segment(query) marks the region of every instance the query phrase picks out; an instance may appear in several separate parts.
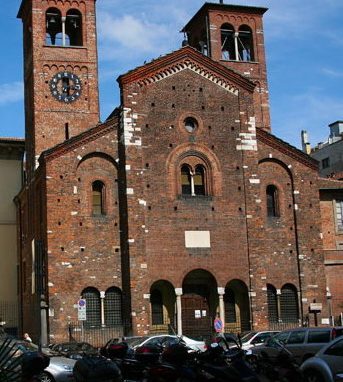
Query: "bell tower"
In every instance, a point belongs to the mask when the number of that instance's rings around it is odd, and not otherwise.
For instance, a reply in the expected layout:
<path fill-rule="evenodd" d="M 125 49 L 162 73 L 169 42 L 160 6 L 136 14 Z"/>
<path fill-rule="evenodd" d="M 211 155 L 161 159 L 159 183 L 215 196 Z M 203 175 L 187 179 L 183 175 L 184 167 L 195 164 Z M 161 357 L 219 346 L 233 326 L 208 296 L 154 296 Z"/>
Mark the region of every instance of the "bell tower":
<path fill-rule="evenodd" d="M 25 132 L 27 159 L 27 173 L 28 179 L 32 178 L 39 157 L 42 152 L 81 133 L 99 122 L 98 77 L 95 5 L 96 0 L 55 1 L 51 0 L 23 0 L 17 17 L 23 21 L 24 68 L 25 98 Z"/>
<path fill-rule="evenodd" d="M 187 43 L 198 50 L 227 67 L 232 69 L 240 73 L 256 83 L 254 98 L 254 102 L 256 121 L 256 126 L 270 132 L 270 122 L 269 99 L 263 31 L 263 15 L 268 8 L 223 4 L 222 0 L 218 3 L 205 3 L 182 30 L 186 37 Z"/>

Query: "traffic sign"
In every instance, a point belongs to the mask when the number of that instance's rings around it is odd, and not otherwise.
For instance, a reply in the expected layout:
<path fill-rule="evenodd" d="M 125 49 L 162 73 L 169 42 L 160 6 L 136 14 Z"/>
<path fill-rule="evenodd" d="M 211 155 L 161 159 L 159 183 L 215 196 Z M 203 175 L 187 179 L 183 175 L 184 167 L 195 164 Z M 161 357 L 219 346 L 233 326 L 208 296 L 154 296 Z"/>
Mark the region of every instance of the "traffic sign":
<path fill-rule="evenodd" d="M 85 299 L 82 299 L 78 300 L 78 305 L 77 303 L 78 309 L 78 320 L 81 321 L 85 321 L 87 319 L 86 312 L 86 301 Z"/>

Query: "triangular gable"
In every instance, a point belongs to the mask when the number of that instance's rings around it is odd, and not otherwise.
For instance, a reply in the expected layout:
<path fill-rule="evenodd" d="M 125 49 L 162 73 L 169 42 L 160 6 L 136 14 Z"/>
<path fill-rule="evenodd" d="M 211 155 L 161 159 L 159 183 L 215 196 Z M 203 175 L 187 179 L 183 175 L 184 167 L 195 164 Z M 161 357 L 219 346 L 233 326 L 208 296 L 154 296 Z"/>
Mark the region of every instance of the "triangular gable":
<path fill-rule="evenodd" d="M 318 161 L 308 155 L 300 150 L 284 141 L 269 133 L 261 129 L 256 129 L 256 134 L 257 140 L 264 143 L 269 146 L 274 148 L 284 154 L 290 157 L 312 169 L 318 171 Z"/>
<path fill-rule="evenodd" d="M 240 89 L 243 89 L 250 92 L 254 91 L 255 85 L 253 82 L 232 69 L 227 68 L 221 64 L 204 55 L 192 47 L 187 46 L 155 60 L 143 66 L 137 68 L 119 77 L 118 81 L 121 86 L 132 82 L 136 82 L 141 86 L 145 86 L 159 81 L 175 74 L 183 70 L 191 70 L 222 87 L 232 93 L 237 95 Z"/>
<path fill-rule="evenodd" d="M 100 137 L 105 135 L 114 130 L 114 128 L 119 126 L 119 118 L 118 114 L 111 119 L 109 119 L 105 122 L 97 125 L 76 136 L 73 137 L 68 140 L 53 147 L 43 152 L 39 158 L 39 162 L 45 161 L 46 162 L 61 156 L 79 147 L 97 139 Z"/>

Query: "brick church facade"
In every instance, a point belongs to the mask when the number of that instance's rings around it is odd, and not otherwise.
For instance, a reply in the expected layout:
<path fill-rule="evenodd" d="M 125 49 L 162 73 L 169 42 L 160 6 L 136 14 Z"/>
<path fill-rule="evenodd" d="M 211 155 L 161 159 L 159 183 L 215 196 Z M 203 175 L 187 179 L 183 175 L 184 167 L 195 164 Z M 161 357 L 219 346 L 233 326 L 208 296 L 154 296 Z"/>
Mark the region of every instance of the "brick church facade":
<path fill-rule="evenodd" d="M 43 342 L 67 340 L 70 335 L 70 325 L 78 319 L 77 301 L 81 298 L 86 300 L 86 318 L 82 328 L 89 332 L 112 330 L 112 334 L 146 334 L 166 331 L 172 326 L 176 332 L 191 336 L 206 336 L 211 332 L 213 317 L 219 312 L 228 331 L 238 331 L 325 323 L 331 313 L 328 305 L 320 209 L 318 168 L 315 160 L 271 134 L 267 78 L 262 19 L 265 8 L 205 3 L 184 28 L 187 41 L 182 48 L 126 73 L 118 78 L 122 102 L 103 124 L 99 120 L 95 0 L 56 1 L 50 0 L 23 0 L 18 16 L 23 22 L 26 131 L 26 184 L 16 199 L 18 210 L 18 244 L 19 248 L 21 327 Z"/>

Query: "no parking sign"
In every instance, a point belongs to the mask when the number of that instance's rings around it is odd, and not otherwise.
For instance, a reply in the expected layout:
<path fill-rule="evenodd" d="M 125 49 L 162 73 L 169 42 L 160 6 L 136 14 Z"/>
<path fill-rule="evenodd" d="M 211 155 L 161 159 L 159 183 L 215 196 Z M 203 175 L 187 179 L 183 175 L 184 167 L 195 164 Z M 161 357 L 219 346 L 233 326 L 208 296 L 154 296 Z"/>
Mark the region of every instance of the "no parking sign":
<path fill-rule="evenodd" d="M 85 321 L 87 319 L 86 316 L 86 300 L 84 299 L 79 299 L 78 302 L 78 320 L 81 321 Z"/>

